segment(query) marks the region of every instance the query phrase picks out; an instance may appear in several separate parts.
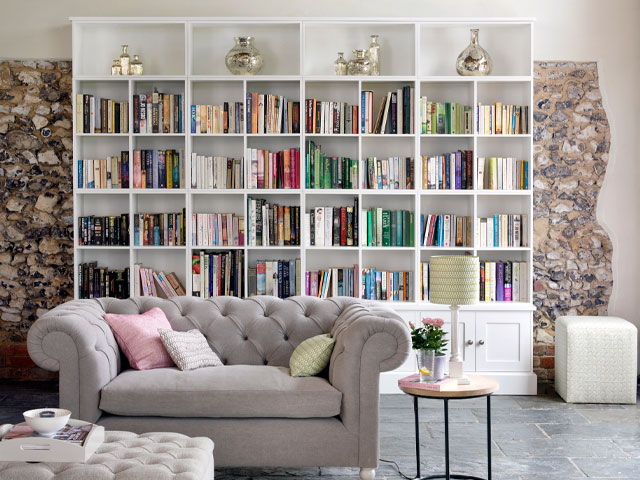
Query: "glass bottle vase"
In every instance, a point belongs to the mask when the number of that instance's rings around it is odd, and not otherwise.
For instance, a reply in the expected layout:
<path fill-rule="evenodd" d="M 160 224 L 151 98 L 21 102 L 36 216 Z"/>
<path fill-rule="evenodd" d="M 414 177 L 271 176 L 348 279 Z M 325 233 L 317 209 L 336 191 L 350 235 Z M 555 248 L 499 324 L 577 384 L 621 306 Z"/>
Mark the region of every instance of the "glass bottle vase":
<path fill-rule="evenodd" d="M 431 349 L 419 349 L 421 350 L 416 350 L 417 364 L 421 382 L 427 382 L 427 383 L 435 381 L 435 350 Z"/>
<path fill-rule="evenodd" d="M 230 72 L 235 75 L 253 75 L 259 72 L 263 64 L 263 56 L 254 45 L 254 37 L 248 36 L 243 37 L 234 37 L 235 45 L 227 54 L 225 58 L 225 65 Z"/>
<path fill-rule="evenodd" d="M 122 75 L 121 67 L 119 59 L 115 59 L 111 67 L 111 75 L 114 76 L 118 76 Z"/>
<path fill-rule="evenodd" d="M 133 59 L 130 64 L 130 74 L 133 75 L 142 75 L 143 71 L 143 65 L 139 58 L 139 55 L 134 55 Z"/>
<path fill-rule="evenodd" d="M 338 57 L 334 63 L 334 71 L 335 75 L 342 76 L 347 75 L 348 71 L 348 63 L 344 57 L 344 52 L 338 52 Z"/>
<path fill-rule="evenodd" d="M 354 52 L 355 57 L 349 61 L 348 67 L 348 71 L 349 75 L 370 75 L 371 69 L 371 64 L 368 58 L 367 59 L 366 51 L 361 49 L 356 49 L 352 51 Z"/>
<path fill-rule="evenodd" d="M 129 75 L 130 73 L 130 57 L 127 51 L 128 47 L 128 45 L 122 45 L 122 53 L 120 57 L 121 74 L 124 75 Z"/>
<path fill-rule="evenodd" d="M 456 62 L 456 70 L 459 75 L 466 76 L 485 76 L 491 73 L 493 66 L 492 58 L 489 54 L 478 42 L 479 29 L 470 29 L 470 35 L 471 39 L 470 44 L 458 55 Z"/>
<path fill-rule="evenodd" d="M 367 52 L 371 67 L 370 75 L 376 76 L 380 75 L 380 45 L 378 41 L 379 35 L 371 35 L 371 42 L 368 48 Z"/>

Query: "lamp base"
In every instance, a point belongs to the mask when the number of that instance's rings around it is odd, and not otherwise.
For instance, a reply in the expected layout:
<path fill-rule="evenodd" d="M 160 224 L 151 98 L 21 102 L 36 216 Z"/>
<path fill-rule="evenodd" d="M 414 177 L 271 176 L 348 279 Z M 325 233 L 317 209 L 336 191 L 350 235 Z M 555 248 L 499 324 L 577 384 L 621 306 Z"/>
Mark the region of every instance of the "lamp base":
<path fill-rule="evenodd" d="M 455 379 L 463 378 L 463 363 L 462 361 L 450 359 L 449 364 L 449 376 L 450 378 Z"/>

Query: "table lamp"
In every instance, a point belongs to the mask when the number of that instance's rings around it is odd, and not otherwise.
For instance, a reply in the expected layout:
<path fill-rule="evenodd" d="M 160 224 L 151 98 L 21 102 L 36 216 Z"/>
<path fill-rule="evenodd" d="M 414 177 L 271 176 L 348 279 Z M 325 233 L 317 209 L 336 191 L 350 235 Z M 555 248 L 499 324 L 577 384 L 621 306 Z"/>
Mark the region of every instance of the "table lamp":
<path fill-rule="evenodd" d="M 469 379 L 463 376 L 463 363 L 460 351 L 460 345 L 458 337 L 458 314 L 460 305 L 468 305 L 477 303 L 479 296 L 479 260 L 477 256 L 459 255 L 431 256 L 429 263 L 429 298 L 431 303 L 450 305 L 451 315 L 451 339 L 450 348 L 449 377 L 458 380 L 458 384 L 469 384 Z"/>

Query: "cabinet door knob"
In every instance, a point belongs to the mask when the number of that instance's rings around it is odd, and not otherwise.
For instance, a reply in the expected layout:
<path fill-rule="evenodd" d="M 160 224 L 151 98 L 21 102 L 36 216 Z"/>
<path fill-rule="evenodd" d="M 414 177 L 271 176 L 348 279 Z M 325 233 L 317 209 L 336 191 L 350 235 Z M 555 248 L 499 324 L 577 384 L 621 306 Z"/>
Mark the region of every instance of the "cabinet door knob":
<path fill-rule="evenodd" d="M 478 341 L 479 345 L 484 345 L 485 341 L 484 343 L 484 340 L 480 340 Z"/>
<path fill-rule="evenodd" d="M 474 341 L 470 339 L 467 341 L 467 345 L 473 345 Z"/>

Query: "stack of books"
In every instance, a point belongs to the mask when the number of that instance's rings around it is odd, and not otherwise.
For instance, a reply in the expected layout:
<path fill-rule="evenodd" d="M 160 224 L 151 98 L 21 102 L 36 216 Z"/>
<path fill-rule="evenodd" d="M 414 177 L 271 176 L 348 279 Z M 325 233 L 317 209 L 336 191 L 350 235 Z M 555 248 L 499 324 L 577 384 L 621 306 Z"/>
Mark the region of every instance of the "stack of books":
<path fill-rule="evenodd" d="M 184 246 L 186 234 L 185 217 L 185 209 L 183 208 L 181 212 L 173 213 L 142 213 L 134 214 L 134 245 L 139 246 Z"/>
<path fill-rule="evenodd" d="M 409 86 L 405 86 L 395 91 L 390 91 L 382 98 L 376 115 L 374 110 L 373 99 L 373 91 L 361 91 L 361 97 L 360 119 L 361 127 L 360 132 L 363 134 L 414 134 L 414 88 Z"/>
<path fill-rule="evenodd" d="M 350 105 L 344 102 L 320 101 L 316 99 L 306 99 L 306 106 L 305 125 L 307 134 L 358 134 L 358 120 L 359 118 L 357 105 Z"/>
<path fill-rule="evenodd" d="M 470 216 L 460 216 L 453 214 L 432 214 L 424 215 L 420 214 L 422 246 L 449 247 L 472 247 L 472 228 L 473 224 Z"/>
<path fill-rule="evenodd" d="M 434 156 L 422 156 L 422 182 L 423 188 L 433 190 L 441 190 L 445 189 L 458 190 L 469 190 L 473 189 L 473 152 L 469 150 L 465 150 Z"/>
<path fill-rule="evenodd" d="M 192 234 L 192 246 L 244 246 L 244 216 L 240 216 L 230 213 L 215 213 L 211 214 L 199 213 L 193 213 L 191 230 Z"/>
<path fill-rule="evenodd" d="M 201 155 L 194 152 L 191 155 L 191 187 L 198 189 L 242 189 L 244 184 L 243 179 L 244 176 L 243 158 L 238 158 L 211 156 Z"/>
<path fill-rule="evenodd" d="M 112 156 L 105 159 L 89 159 L 85 160 L 81 159 L 77 161 L 78 169 L 78 174 L 77 178 L 78 188 L 91 189 L 102 189 L 129 188 L 129 151 L 122 151 L 120 156 Z"/>
<path fill-rule="evenodd" d="M 244 133 L 244 104 L 241 102 L 225 102 L 221 105 L 191 105 L 191 134 L 216 134 L 239 133 Z"/>
<path fill-rule="evenodd" d="M 437 102 L 429 101 L 426 97 L 422 97 L 420 101 L 421 125 L 421 134 L 472 134 L 473 129 L 472 106 L 464 106 L 459 103 L 451 102 Z"/>
<path fill-rule="evenodd" d="M 251 171 L 250 184 L 249 188 L 258 189 L 296 189 L 300 188 L 300 152 L 298 148 L 293 148 L 275 152 L 259 149 L 247 148 L 247 158 L 250 159 Z"/>
<path fill-rule="evenodd" d="M 155 88 L 153 93 L 145 94 L 133 95 L 133 115 L 134 133 L 161 133 L 165 134 L 174 133 L 184 133 L 184 95 L 180 94 L 168 94 L 159 92 Z"/>
<path fill-rule="evenodd" d="M 526 214 L 497 214 L 490 217 L 482 218 L 477 219 L 478 248 L 493 247 L 528 247 L 528 222 Z"/>
<path fill-rule="evenodd" d="M 526 262 L 512 261 L 488 261 L 480 260 L 480 301 L 490 302 L 491 301 L 513 301 L 528 302 L 528 265 Z"/>
<path fill-rule="evenodd" d="M 479 103 L 476 109 L 476 133 L 485 135 L 514 134 L 529 134 L 529 106 L 508 105 L 498 102 L 491 105 L 483 105 Z"/>
<path fill-rule="evenodd" d="M 219 296 L 227 296 L 244 297 L 244 253 L 241 249 L 224 252 L 206 252 L 202 251 L 198 254 L 192 254 L 192 295 L 203 298 L 209 298 Z"/>
<path fill-rule="evenodd" d="M 107 216 L 103 217 L 97 216 L 87 216 L 78 218 L 78 231 L 79 245 L 92 246 L 129 246 L 129 213 L 124 213 L 118 216 Z"/>
<path fill-rule="evenodd" d="M 363 240 L 366 246 L 389 247 L 410 247 L 414 246 L 414 215 L 412 211 L 406 210 L 388 210 L 379 207 L 366 209 L 362 211 L 364 225 Z"/>
<path fill-rule="evenodd" d="M 128 298 L 130 294 L 129 285 L 129 268 L 117 270 L 112 270 L 105 267 L 98 267 L 97 262 L 79 263 L 78 271 L 79 299 L 85 299 L 107 297 L 112 297 L 122 299 Z"/>
<path fill-rule="evenodd" d="M 413 180 L 414 176 L 414 159 L 410 157 L 390 157 L 386 159 L 379 159 L 375 157 L 369 157 L 366 161 L 365 188 L 368 189 L 393 190 L 406 190 L 414 188 Z"/>
<path fill-rule="evenodd" d="M 300 259 L 292 259 L 290 260 L 257 260 L 256 267 L 248 268 L 249 296 L 258 295 L 270 295 L 282 298 L 287 298 L 290 296 L 301 295 L 301 266 Z"/>
<path fill-rule="evenodd" d="M 248 197 L 247 237 L 249 246 L 293 246 L 300 245 L 301 241 L 300 218 L 300 206 L 285 206 L 271 203 L 264 199 L 259 199 Z"/>
<path fill-rule="evenodd" d="M 135 296 L 151 296 L 158 297 L 159 291 L 163 292 L 165 297 L 169 298 L 177 296 L 185 296 L 186 294 L 184 287 L 174 272 L 167 274 L 161 271 L 154 271 L 153 269 L 143 267 L 142 264 L 136 263 L 134 267 Z M 159 288 L 156 288 L 156 283 Z"/>
<path fill-rule="evenodd" d="M 477 183 L 478 189 L 501 190 L 529 190 L 529 162 L 525 160 L 518 160 L 514 158 L 504 158 L 491 157 L 487 158 L 478 158 Z"/>
<path fill-rule="evenodd" d="M 133 155 L 133 188 L 185 188 L 185 180 L 184 149 L 174 150 L 168 149 L 166 150 L 134 150 Z"/>
<path fill-rule="evenodd" d="M 346 296 L 355 297 L 356 295 L 358 282 L 357 277 L 358 268 L 355 264 L 353 268 L 331 268 L 324 270 L 305 271 L 305 287 L 304 289 L 305 295 L 323 298 L 342 296 Z"/>
<path fill-rule="evenodd" d="M 297 101 L 292 101 L 283 96 L 255 93 L 247 93 L 247 110 L 246 129 L 248 134 L 295 134 L 300 133 L 300 103 Z"/>
<path fill-rule="evenodd" d="M 306 157 L 305 186 L 308 189 L 350 189 L 357 188 L 358 184 L 358 160 L 345 157 L 331 156 L 324 155 L 321 150 L 321 146 L 312 141 L 308 141 Z"/>
<path fill-rule="evenodd" d="M 104 98 L 97 98 L 93 95 L 85 94 L 76 94 L 76 133 L 83 133 L 87 134 L 100 133 L 106 134 L 119 133 L 129 133 L 128 101 L 116 101 Z"/>
<path fill-rule="evenodd" d="M 396 301 L 414 301 L 414 274 L 410 271 L 381 271 L 374 268 L 366 268 L 362 270 L 361 293 L 361 298 L 371 300 Z"/>
<path fill-rule="evenodd" d="M 353 206 L 329 207 L 315 207 L 310 209 L 305 215 L 305 223 L 307 246 L 358 246 L 358 198 L 355 196 Z"/>

